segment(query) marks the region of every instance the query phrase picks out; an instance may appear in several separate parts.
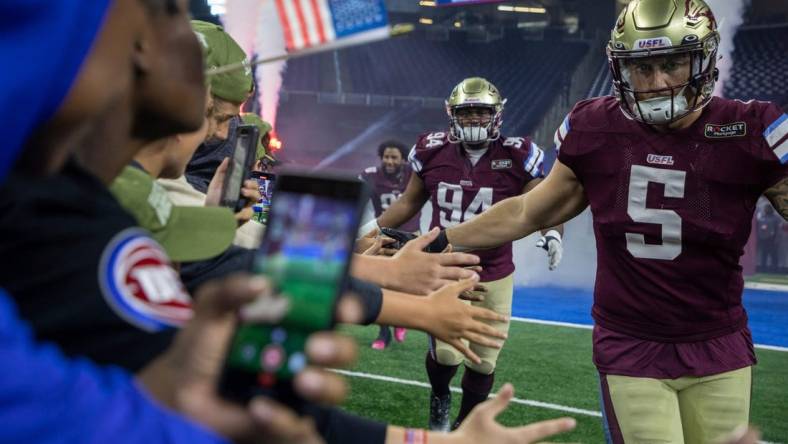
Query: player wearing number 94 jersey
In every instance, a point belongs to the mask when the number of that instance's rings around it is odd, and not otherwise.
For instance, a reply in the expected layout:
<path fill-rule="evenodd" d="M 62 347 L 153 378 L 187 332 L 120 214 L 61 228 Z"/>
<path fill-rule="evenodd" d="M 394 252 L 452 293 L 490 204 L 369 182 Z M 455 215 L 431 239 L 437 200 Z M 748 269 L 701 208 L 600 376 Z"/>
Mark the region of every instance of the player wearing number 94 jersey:
<path fill-rule="evenodd" d="M 505 200 L 472 221 L 447 230 L 433 248 L 447 242 L 473 248 L 490 247 L 512 241 L 542 227 L 566 221 L 591 206 L 598 258 L 594 302 L 593 358 L 600 374 L 604 419 L 609 442 L 714 442 L 749 420 L 751 367 L 756 362 L 745 310 L 741 303 L 743 280 L 739 260 L 749 236 L 755 203 L 763 193 L 788 220 L 788 118 L 773 103 L 744 102 L 712 97 L 719 37 L 713 13 L 702 0 L 634 0 L 625 8 L 613 30 L 608 52 L 617 97 L 601 97 L 578 103 L 555 134 L 559 157 L 547 178 L 526 196 Z"/>
<path fill-rule="evenodd" d="M 455 87 L 447 101 L 447 110 L 451 119 L 449 130 L 431 133 L 420 137 L 408 157 L 414 172 L 404 194 L 377 219 L 378 226 L 395 228 L 406 221 L 429 200 L 432 207 L 431 227 L 447 228 L 476 217 L 498 201 L 527 192 L 541 180 L 544 152 L 527 138 L 505 138 L 499 133 L 504 102 L 495 86 L 484 79 L 476 77 L 464 80 Z M 432 389 L 430 408 L 430 429 L 450 429 L 449 412 L 451 401 L 449 385 L 464 357 L 454 348 L 440 341 L 433 341 L 425 361 Z M 511 242 L 496 248 L 477 252 L 481 259 L 480 281 L 487 290 L 482 301 L 472 303 L 506 315 L 511 314 L 513 260 Z M 495 367 L 500 348 L 470 345 L 482 361 L 481 365 L 465 360 L 465 371 L 462 382 L 463 396 L 459 413 L 454 423 L 455 428 L 474 406 L 486 399 L 493 385 Z M 559 229 L 553 229 L 546 234 L 543 243 L 551 260 L 551 269 L 560 261 L 561 243 Z M 504 332 L 508 331 L 508 322 L 493 322 L 492 326 Z"/>

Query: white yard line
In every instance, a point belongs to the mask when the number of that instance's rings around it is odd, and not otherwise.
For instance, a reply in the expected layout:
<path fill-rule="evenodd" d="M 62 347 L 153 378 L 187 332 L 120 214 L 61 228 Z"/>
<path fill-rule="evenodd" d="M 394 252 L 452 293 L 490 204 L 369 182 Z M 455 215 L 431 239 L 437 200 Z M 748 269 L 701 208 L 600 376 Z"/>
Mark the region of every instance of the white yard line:
<path fill-rule="evenodd" d="M 602 414 L 598 411 L 589 410 L 532 400 L 513 398 L 511 402 L 538 408 L 548 409 L 567 413 L 601 418 Z M 360 378 L 424 388 L 431 388 L 428 383 L 413 380 L 409 380 L 381 375 L 337 369 L 331 369 L 331 371 L 350 377 Z M 457 387 L 451 387 L 450 390 L 456 393 L 462 393 L 461 389 Z M 765 441 L 758 441 L 759 444 L 779 444 Z M 491 393 L 490 397 L 494 396 Z"/>
<path fill-rule="evenodd" d="M 596 417 L 602 417 L 601 412 L 589 410 L 532 400 L 513 398 L 511 402 L 534 407 L 554 410 L 574 414 Z M 388 376 L 359 372 L 335 369 L 331 370 L 335 372 L 347 376 L 400 384 L 430 389 L 430 384 L 418 381 L 402 379 Z M 461 393 L 461 389 L 456 387 L 451 387 L 451 391 L 457 393 Z"/>
<path fill-rule="evenodd" d="M 516 317 L 512 317 L 511 320 L 517 322 L 530 323 L 535 324 L 564 327 L 589 330 L 593 329 L 593 325 L 563 322 L 542 320 L 529 318 Z M 769 345 L 755 344 L 755 348 L 781 352 L 788 352 L 788 347 L 777 346 Z"/>
<path fill-rule="evenodd" d="M 784 292 L 788 292 L 788 285 L 783 284 L 779 284 L 756 282 L 745 282 L 744 287 L 747 289 L 764 290 L 771 291 Z"/>

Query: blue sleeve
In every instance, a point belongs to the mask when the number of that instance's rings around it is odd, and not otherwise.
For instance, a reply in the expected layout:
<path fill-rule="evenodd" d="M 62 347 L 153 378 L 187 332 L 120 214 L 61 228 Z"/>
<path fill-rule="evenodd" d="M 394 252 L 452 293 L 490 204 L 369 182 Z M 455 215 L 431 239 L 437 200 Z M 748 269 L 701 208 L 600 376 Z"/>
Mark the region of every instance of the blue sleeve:
<path fill-rule="evenodd" d="M 27 326 L 18 319 L 13 305 L 5 293 L 0 290 L 0 360 L 3 364 L 3 373 L 0 382 L 0 443 L 111 443 L 116 444 L 153 442 L 160 443 L 225 443 L 218 436 L 158 406 L 139 389 L 130 375 L 120 369 L 111 367 L 97 367 L 85 359 L 66 359 L 54 346 L 35 344 Z"/>

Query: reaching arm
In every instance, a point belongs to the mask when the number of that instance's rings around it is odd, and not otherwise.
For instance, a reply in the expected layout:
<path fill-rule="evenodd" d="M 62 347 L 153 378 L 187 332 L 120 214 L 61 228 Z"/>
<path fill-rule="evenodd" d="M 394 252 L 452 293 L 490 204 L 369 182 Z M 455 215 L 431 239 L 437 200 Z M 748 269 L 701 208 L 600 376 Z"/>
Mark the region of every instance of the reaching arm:
<path fill-rule="evenodd" d="M 396 201 L 377 218 L 378 226 L 396 228 L 405 223 L 418 213 L 429 198 L 424 187 L 423 181 L 415 172 L 411 176 L 405 191 L 397 201 Z"/>
<path fill-rule="evenodd" d="M 537 179 L 532 180 L 527 183 L 523 189 L 522 194 L 525 194 L 534 189 L 539 183 L 543 182 L 544 179 L 540 178 L 535 178 Z M 554 231 L 558 232 L 562 237 L 563 233 L 563 224 L 558 224 L 558 225 L 542 229 L 541 232 L 543 235 L 547 235 L 550 231 Z"/>
<path fill-rule="evenodd" d="M 454 246 L 464 249 L 480 249 L 496 247 L 505 243 L 522 238 L 540 229 L 559 225 L 571 219 L 584 210 L 588 205 L 582 185 L 570 169 L 557 160 L 547 178 L 541 183 L 525 194 L 507 199 L 496 204 L 480 215 L 467 222 L 446 230 L 447 241 Z"/>
<path fill-rule="evenodd" d="M 775 210 L 782 216 L 784 220 L 788 221 L 788 178 L 785 178 L 772 187 L 767 190 L 764 194 L 771 203 Z"/>

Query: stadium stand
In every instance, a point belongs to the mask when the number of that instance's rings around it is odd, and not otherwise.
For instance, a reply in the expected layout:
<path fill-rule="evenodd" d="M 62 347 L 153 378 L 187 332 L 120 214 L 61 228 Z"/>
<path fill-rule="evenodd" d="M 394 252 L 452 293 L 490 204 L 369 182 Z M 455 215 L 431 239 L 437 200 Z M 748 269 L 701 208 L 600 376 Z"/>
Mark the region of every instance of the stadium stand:
<path fill-rule="evenodd" d="M 329 154 L 358 137 L 359 130 L 377 123 L 382 128 L 369 138 L 384 138 L 384 132 L 411 142 L 421 131 L 443 127 L 447 124 L 442 102 L 455 84 L 463 78 L 475 75 L 484 77 L 496 84 L 508 101 L 504 118 L 504 132 L 508 134 L 528 134 L 537 124 L 556 96 L 566 92 L 572 71 L 588 50 L 588 43 L 581 41 L 527 41 L 515 33 L 491 43 L 468 42 L 463 34 L 452 34 L 448 41 L 433 41 L 418 35 L 396 38 L 328 53 L 313 55 L 289 61 L 284 77 L 282 98 L 278 114 L 279 133 L 288 145 L 299 145 L 298 161 L 313 165 L 316 160 Z M 407 112 L 402 116 L 382 118 L 403 107 Z M 304 102 L 307 96 L 313 97 L 311 107 Z M 356 131 L 342 131 L 343 126 L 352 126 Z M 331 122 L 324 122 L 326 115 L 332 116 Z"/>
<path fill-rule="evenodd" d="M 734 39 L 735 49 L 733 55 L 733 66 L 730 79 L 725 85 L 724 91 L 726 97 L 735 98 L 764 100 L 774 101 L 783 105 L 788 105 L 788 76 L 784 73 L 788 72 L 788 24 L 740 29 Z"/>

